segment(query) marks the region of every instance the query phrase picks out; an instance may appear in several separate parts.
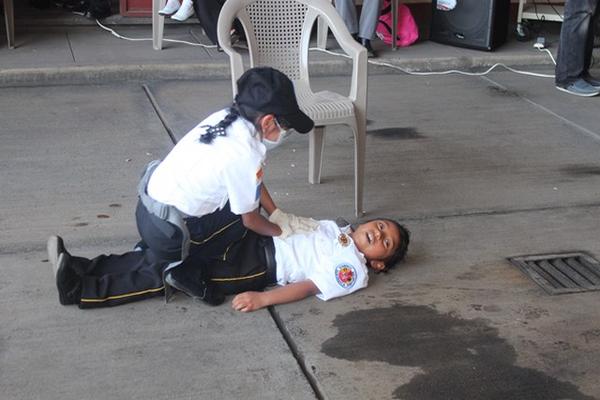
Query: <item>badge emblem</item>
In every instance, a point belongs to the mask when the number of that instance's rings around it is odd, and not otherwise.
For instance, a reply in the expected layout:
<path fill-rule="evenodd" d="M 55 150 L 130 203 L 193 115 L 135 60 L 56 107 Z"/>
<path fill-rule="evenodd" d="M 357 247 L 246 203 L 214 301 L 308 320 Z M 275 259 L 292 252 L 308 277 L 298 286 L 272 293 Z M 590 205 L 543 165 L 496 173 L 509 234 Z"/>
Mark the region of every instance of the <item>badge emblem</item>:
<path fill-rule="evenodd" d="M 344 247 L 346 247 L 350 244 L 350 240 L 347 234 L 342 233 L 338 236 L 338 240 L 340 244 Z"/>
<path fill-rule="evenodd" d="M 348 264 L 341 264 L 336 267 L 335 271 L 337 283 L 343 288 L 348 289 L 354 286 L 356 279 L 356 270 L 352 265 Z"/>

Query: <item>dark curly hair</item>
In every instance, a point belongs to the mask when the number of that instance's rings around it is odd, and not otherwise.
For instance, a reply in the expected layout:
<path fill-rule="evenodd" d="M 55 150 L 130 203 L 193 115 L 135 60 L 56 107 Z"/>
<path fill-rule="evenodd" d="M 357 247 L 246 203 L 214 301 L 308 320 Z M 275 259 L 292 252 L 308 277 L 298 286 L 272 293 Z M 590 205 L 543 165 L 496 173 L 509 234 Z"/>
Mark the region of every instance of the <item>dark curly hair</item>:
<path fill-rule="evenodd" d="M 398 228 L 400 236 L 400 241 L 397 248 L 393 254 L 386 260 L 384 260 L 385 268 L 380 272 L 386 272 L 393 267 L 398 263 L 403 260 L 407 252 L 410 241 L 410 231 L 404 226 L 397 221 L 393 219 L 389 218 L 374 218 L 368 220 L 362 223 L 367 223 L 379 220 L 383 220 L 395 225 Z M 355 230 L 358 224 L 352 224 L 352 229 Z"/>
<path fill-rule="evenodd" d="M 382 218 L 385 220 L 396 225 L 399 231 L 400 235 L 400 242 L 396 250 L 388 260 L 385 260 L 385 269 L 382 271 L 387 272 L 391 268 L 404 259 L 407 252 L 410 241 L 410 231 L 404 226 L 397 221 L 392 219 Z"/>

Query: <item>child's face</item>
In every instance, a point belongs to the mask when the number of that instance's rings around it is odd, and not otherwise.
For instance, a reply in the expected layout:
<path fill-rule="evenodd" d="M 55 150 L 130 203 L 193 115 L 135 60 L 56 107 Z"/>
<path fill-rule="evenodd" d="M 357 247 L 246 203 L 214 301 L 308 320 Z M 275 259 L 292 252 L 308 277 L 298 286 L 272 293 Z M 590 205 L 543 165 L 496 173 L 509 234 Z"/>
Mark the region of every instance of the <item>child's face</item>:
<path fill-rule="evenodd" d="M 400 244 L 400 233 L 398 228 L 395 224 L 385 220 L 375 220 L 359 225 L 351 235 L 352 238 L 359 251 L 364 254 L 369 262 L 371 267 L 375 269 L 380 269 L 376 265 L 381 264 L 392 256 Z"/>

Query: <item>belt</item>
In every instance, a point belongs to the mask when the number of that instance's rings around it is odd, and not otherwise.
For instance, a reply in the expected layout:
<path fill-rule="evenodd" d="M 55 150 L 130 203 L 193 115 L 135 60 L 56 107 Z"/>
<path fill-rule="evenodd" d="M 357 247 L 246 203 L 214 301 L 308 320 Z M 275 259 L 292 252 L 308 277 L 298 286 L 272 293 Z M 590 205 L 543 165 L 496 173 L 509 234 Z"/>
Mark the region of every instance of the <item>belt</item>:
<path fill-rule="evenodd" d="M 272 237 L 263 237 L 260 239 L 260 243 L 262 246 L 264 251 L 265 259 L 265 264 L 267 271 L 267 279 L 269 283 L 276 283 L 277 281 L 275 251 L 274 241 L 273 241 Z"/>
<path fill-rule="evenodd" d="M 168 222 L 180 229 L 183 237 L 181 255 L 181 260 L 183 260 L 189 255 L 190 236 L 189 231 L 185 223 L 184 218 L 186 215 L 179 211 L 176 207 L 162 203 L 154 199 L 147 194 L 147 186 L 151 176 L 160 163 L 160 160 L 154 160 L 148 164 L 138 184 L 138 195 L 141 202 L 148 212 L 163 220 Z"/>

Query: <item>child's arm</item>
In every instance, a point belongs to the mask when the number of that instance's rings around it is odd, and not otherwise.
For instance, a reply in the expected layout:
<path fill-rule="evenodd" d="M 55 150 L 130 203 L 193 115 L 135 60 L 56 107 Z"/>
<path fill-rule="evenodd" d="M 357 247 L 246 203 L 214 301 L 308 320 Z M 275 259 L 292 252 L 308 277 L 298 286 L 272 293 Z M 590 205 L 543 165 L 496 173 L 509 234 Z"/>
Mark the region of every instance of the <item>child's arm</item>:
<path fill-rule="evenodd" d="M 270 216 L 277 207 L 274 202 L 264 183 L 264 181 L 261 186 L 260 201 L 261 206 L 262 206 L 269 216 Z"/>
<path fill-rule="evenodd" d="M 242 221 L 244 226 L 249 229 L 261 235 L 266 236 L 278 236 L 282 234 L 282 230 L 278 225 L 271 222 L 258 212 L 258 208 L 252 211 L 241 215 Z"/>
<path fill-rule="evenodd" d="M 246 292 L 236 295 L 232 301 L 232 307 L 237 310 L 243 312 L 248 312 L 257 310 L 271 305 L 287 303 L 300 300 L 312 295 L 318 294 L 319 290 L 315 284 L 310 280 L 306 280 L 299 282 L 293 283 L 275 288 L 275 289 L 263 292 Z"/>

